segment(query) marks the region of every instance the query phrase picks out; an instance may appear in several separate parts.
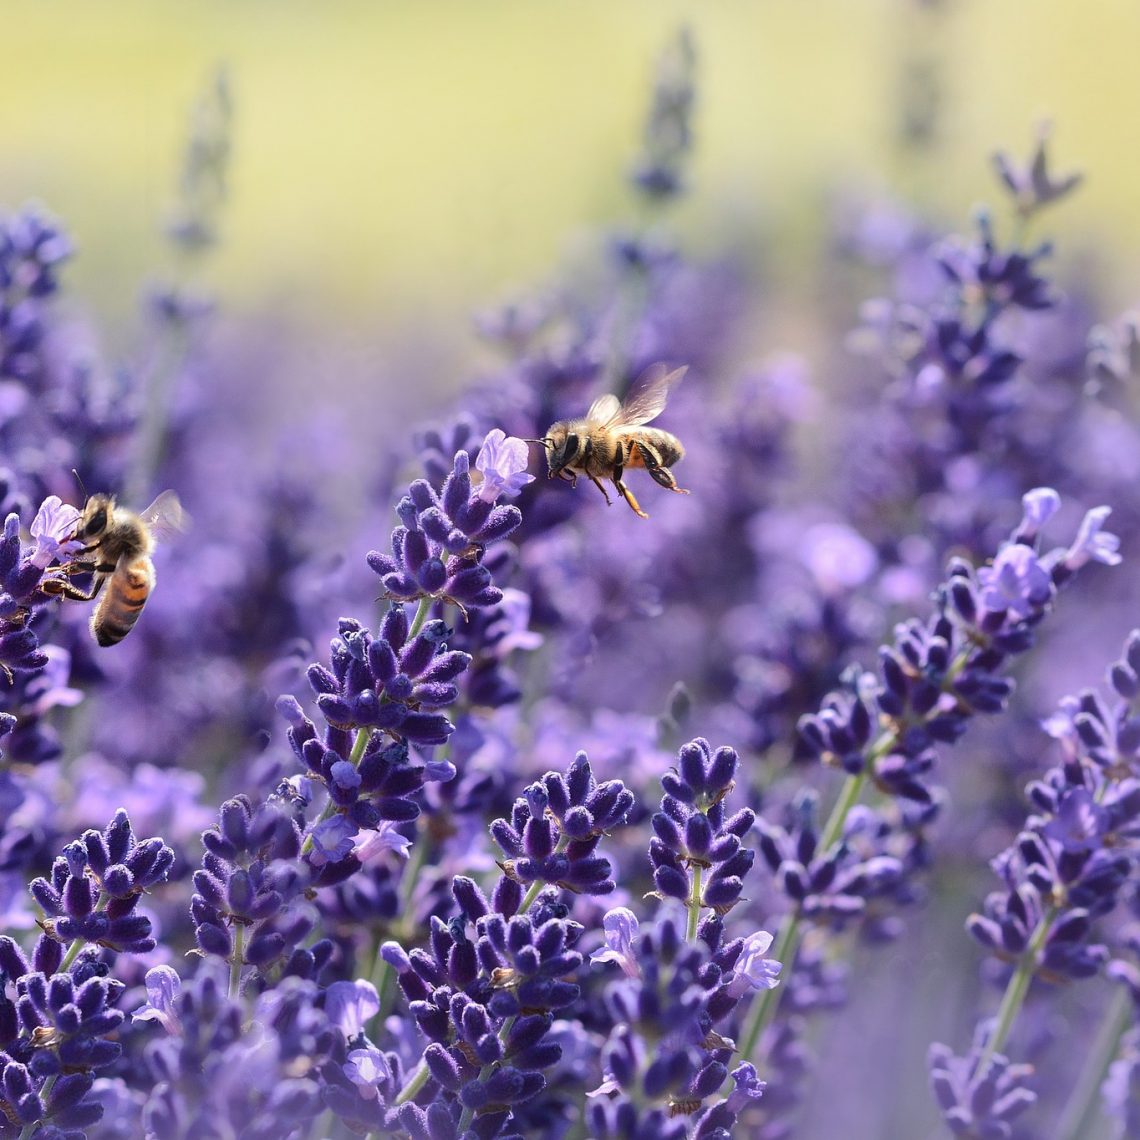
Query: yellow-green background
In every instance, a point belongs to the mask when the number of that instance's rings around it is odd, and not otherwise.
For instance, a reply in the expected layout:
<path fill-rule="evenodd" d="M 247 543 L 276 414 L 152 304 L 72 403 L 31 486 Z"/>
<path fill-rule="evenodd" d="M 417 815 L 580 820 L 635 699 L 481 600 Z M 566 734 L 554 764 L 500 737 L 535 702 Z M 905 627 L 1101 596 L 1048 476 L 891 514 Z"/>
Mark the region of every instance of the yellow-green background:
<path fill-rule="evenodd" d="M 654 57 L 680 21 L 692 25 L 699 51 L 699 111 L 693 197 L 677 212 L 677 225 L 691 244 L 711 248 L 737 234 L 765 234 L 770 283 L 794 294 L 802 265 L 819 240 L 826 191 L 839 184 L 893 187 L 933 203 L 950 219 L 963 219 L 974 202 L 997 197 L 986 158 L 998 145 L 1025 154 L 1036 122 L 1053 118 L 1059 168 L 1084 168 L 1088 185 L 1049 226 L 1073 245 L 1110 241 L 1112 295 L 1123 304 L 1140 293 L 1133 267 L 1140 249 L 1140 6 L 1133 0 L 811 0 L 311 0 L 37 0 L 3 0 L 3 97 L 0 101 L 0 205 L 38 200 L 66 220 L 82 253 L 69 280 L 113 329 L 134 305 L 141 282 L 164 266 L 157 228 L 170 204 L 190 105 L 219 60 L 230 70 L 236 106 L 232 192 L 223 247 L 209 267 L 209 279 L 234 314 L 281 304 L 297 323 L 371 334 L 416 319 L 451 320 L 546 275 L 590 225 L 619 218 L 630 208 L 621 179 L 633 155 Z M 942 144 L 925 160 L 905 161 L 895 144 L 903 61 L 918 55 L 936 59 L 946 87 Z"/>

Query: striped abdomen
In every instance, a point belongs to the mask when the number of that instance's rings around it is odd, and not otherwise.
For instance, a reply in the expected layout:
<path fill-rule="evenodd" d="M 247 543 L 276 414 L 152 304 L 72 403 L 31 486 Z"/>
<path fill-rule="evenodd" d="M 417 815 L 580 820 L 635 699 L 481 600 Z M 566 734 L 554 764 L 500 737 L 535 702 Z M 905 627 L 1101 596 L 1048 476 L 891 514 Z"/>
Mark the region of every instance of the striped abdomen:
<path fill-rule="evenodd" d="M 639 443 L 650 450 L 649 465 L 658 464 L 664 467 L 671 467 L 684 456 L 684 447 L 676 436 L 664 430 L 650 427 L 642 427 L 629 431 L 627 437 L 625 466 L 630 467 L 647 467 L 646 459 L 635 444 Z"/>
<path fill-rule="evenodd" d="M 133 628 L 155 583 L 154 565 L 148 555 L 142 554 L 130 560 L 121 559 L 112 573 L 91 620 L 92 633 L 100 646 L 109 646 L 121 641 Z"/>

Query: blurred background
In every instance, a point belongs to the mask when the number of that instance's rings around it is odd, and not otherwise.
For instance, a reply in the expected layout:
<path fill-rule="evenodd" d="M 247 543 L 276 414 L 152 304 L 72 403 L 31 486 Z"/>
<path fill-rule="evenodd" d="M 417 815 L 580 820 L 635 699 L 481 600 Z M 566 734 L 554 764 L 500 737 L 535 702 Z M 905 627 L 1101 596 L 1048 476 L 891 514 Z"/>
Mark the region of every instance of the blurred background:
<path fill-rule="evenodd" d="M 111 356 L 131 343 L 141 287 L 169 264 L 160 229 L 169 219 L 193 106 L 224 66 L 233 102 L 228 190 L 217 247 L 199 271 L 231 318 L 268 320 L 267 335 L 298 345 L 294 383 L 398 382 L 414 356 L 418 399 L 458 382 L 471 311 L 500 302 L 552 272 L 598 224 L 620 222 L 633 208 L 627 185 L 657 52 L 681 22 L 691 25 L 699 55 L 693 190 L 670 217 L 685 246 L 748 256 L 770 282 L 760 329 L 778 322 L 784 347 L 820 284 L 814 274 L 830 201 L 836 193 L 894 191 L 961 226 L 973 202 L 998 196 L 987 158 L 999 146 L 1024 154 L 1039 121 L 1054 120 L 1057 162 L 1089 176 L 1080 197 L 1049 219 L 1070 260 L 1107 239 L 1120 260 L 1097 271 L 1109 310 L 1134 301 L 1140 191 L 1140 121 L 1120 109 L 1137 105 L 1140 8 L 1127 0 L 1098 0 L 1075 10 L 1063 0 L 757 0 L 700 4 L 653 0 L 361 2 L 315 6 L 300 2 L 117 0 L 85 6 L 47 0 L 5 7 L 7 99 L 0 101 L 0 201 L 8 210 L 34 200 L 65 221 L 80 253 L 68 270 L 71 295 L 93 310 Z"/>

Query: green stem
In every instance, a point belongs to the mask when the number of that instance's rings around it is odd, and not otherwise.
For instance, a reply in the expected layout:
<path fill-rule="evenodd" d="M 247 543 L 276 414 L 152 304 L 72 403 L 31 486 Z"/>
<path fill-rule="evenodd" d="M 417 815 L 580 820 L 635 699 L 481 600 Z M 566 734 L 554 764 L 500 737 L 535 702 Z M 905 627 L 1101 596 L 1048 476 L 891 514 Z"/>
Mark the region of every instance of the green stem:
<path fill-rule="evenodd" d="M 825 852 L 836 842 L 842 834 L 848 814 L 858 801 L 868 777 L 867 774 L 874 761 L 889 752 L 896 742 L 895 736 L 891 733 L 889 742 L 883 741 L 879 742 L 869 755 L 867 761 L 867 767 L 857 775 L 848 776 L 817 844 L 817 851 Z"/>
<path fill-rule="evenodd" d="M 1109 1005 L 1094 1043 L 1088 1053 L 1077 1083 L 1068 1098 L 1053 1140 L 1080 1140 L 1093 1134 L 1092 1116 L 1099 1104 L 1100 1089 L 1110 1064 L 1117 1052 L 1121 1037 L 1133 1021 L 1133 1008 L 1131 996 L 1126 988 L 1120 986 Z"/>
<path fill-rule="evenodd" d="M 429 596 L 425 596 L 420 599 L 418 604 L 416 613 L 409 629 L 408 636 L 409 641 L 420 632 L 426 620 L 431 607 L 435 599 Z"/>
<path fill-rule="evenodd" d="M 425 1061 L 421 1060 L 411 1077 L 397 1095 L 394 1103 L 398 1106 L 411 1101 L 422 1089 L 429 1079 L 429 1070 Z"/>
<path fill-rule="evenodd" d="M 980 1075 L 985 1073 L 994 1055 L 1003 1048 L 1026 996 L 1036 970 L 1038 954 L 1044 945 L 1054 920 L 1059 912 L 1059 908 L 1053 905 L 1042 917 L 1007 986 L 998 1011 L 994 1031 L 975 1069 L 975 1074 Z"/>
<path fill-rule="evenodd" d="M 694 872 L 690 898 L 688 906 L 688 919 L 686 935 L 686 940 L 692 942 L 696 940 L 701 908 L 701 903 L 703 868 L 698 864 L 693 867 Z"/>
<path fill-rule="evenodd" d="M 57 973 L 62 973 L 66 972 L 77 957 L 84 945 L 86 945 L 86 940 L 82 939 L 77 939 L 71 945 L 63 959 Z"/>
<path fill-rule="evenodd" d="M 868 768 L 859 774 L 848 776 L 819 839 L 817 850 L 826 852 L 841 836 L 849 812 L 858 801 L 867 779 L 867 773 L 874 760 L 890 751 L 898 737 L 890 732 L 874 744 L 868 755 Z M 775 1017 L 785 988 L 779 985 L 763 991 L 755 1001 L 743 1035 L 739 1055 L 745 1061 L 750 1060 L 760 1037 Z M 781 962 L 784 975 L 790 974 L 802 939 L 802 923 L 798 913 L 789 912 L 781 924 L 771 955 L 774 960 Z M 732 1083 L 730 1078 L 723 1087 L 729 1089 Z"/>
<path fill-rule="evenodd" d="M 241 972 L 244 954 L 244 926 L 239 923 L 235 925 L 233 950 L 230 965 L 229 990 L 229 996 L 235 999 L 239 997 L 240 993 Z"/>
<path fill-rule="evenodd" d="M 744 1061 L 749 1061 L 763 1032 L 775 1016 L 783 987 L 779 985 L 761 992 L 755 1002 L 739 1048 L 739 1056 Z M 797 912 L 789 912 L 782 921 L 771 954 L 772 958 L 782 963 L 782 973 L 790 974 L 801 939 L 801 919 Z M 722 1088 L 726 1091 L 731 1089 L 731 1077 Z"/>

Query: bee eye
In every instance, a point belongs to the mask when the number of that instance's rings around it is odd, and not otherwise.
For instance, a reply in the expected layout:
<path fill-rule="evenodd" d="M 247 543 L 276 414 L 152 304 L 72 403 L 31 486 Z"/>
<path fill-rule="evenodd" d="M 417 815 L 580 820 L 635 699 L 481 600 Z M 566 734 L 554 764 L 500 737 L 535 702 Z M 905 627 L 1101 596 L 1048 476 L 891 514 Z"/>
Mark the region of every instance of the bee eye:
<path fill-rule="evenodd" d="M 104 508 L 100 508 L 85 525 L 84 532 L 87 535 L 94 535 L 105 529 L 107 522 L 107 513 Z"/>
<path fill-rule="evenodd" d="M 576 455 L 579 449 L 579 437 L 575 434 L 569 434 L 566 439 L 563 453 L 569 456 Z"/>

